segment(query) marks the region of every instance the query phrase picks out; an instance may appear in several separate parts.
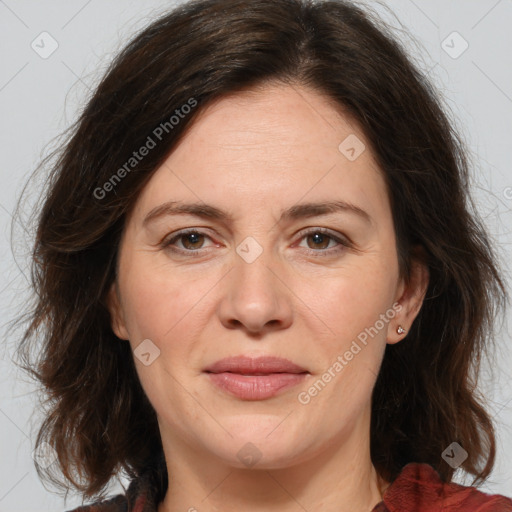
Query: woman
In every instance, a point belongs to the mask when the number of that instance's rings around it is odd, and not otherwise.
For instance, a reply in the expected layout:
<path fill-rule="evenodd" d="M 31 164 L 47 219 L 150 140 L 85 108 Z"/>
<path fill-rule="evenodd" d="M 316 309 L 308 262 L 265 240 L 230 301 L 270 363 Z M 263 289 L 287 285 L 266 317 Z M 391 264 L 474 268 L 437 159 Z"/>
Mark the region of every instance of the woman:
<path fill-rule="evenodd" d="M 481 353 L 492 338 L 493 312 L 507 298 L 490 243 L 476 213 L 469 208 L 468 171 L 463 148 L 427 82 L 381 25 L 349 2 L 313 2 L 294 0 L 202 0 L 180 6 L 138 34 L 116 58 L 78 121 L 53 170 L 38 223 L 33 280 L 38 298 L 21 349 L 28 367 L 49 392 L 48 411 L 36 443 L 54 448 L 59 462 L 37 471 L 58 485 L 57 465 L 66 482 L 97 502 L 81 511 L 278 510 L 372 511 L 512 510 L 510 499 L 450 483 L 458 467 L 474 477 L 474 486 L 489 477 L 496 454 L 492 421 L 474 391 L 473 378 Z M 108 498 L 101 493 L 111 478 L 122 470 L 132 480 L 127 493 Z M 29 357 L 36 332 L 45 342 L 36 362 Z"/>

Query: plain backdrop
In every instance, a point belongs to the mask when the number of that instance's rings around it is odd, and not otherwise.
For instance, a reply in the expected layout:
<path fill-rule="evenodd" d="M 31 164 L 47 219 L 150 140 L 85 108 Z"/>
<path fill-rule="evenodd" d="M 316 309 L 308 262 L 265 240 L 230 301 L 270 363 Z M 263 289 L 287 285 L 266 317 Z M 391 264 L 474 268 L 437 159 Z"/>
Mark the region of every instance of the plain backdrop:
<path fill-rule="evenodd" d="M 51 140 L 74 121 L 81 107 L 115 53 L 126 43 L 129 37 L 161 13 L 173 7 L 176 2 L 157 0 L 53 0 L 42 2 L 34 0 L 0 0 L 0 131 L 1 149 L 0 172 L 0 309 L 2 345 L 0 373 L 0 512 L 56 512 L 70 509 L 82 504 L 79 496 L 69 494 L 67 501 L 41 484 L 34 469 L 32 451 L 38 423 L 36 387 L 10 360 L 20 332 L 11 329 L 10 321 L 24 310 L 27 299 L 27 248 L 21 227 L 15 224 L 14 239 L 11 244 L 11 221 L 17 199 L 29 175 L 53 146 Z M 371 0 L 366 1 L 394 26 L 417 63 L 435 82 L 460 132 L 470 148 L 474 164 L 474 194 L 480 213 L 497 243 L 509 288 L 511 281 L 508 262 L 511 258 L 512 159 L 511 154 L 512 114 L 512 0 L 393 0 L 386 3 L 396 17 Z M 511 313 L 510 308 L 497 338 L 498 349 L 493 361 L 485 365 L 480 384 L 497 427 L 498 445 L 496 468 L 482 490 L 512 496 L 512 384 Z M 112 492 L 118 492 L 120 483 L 113 483 Z"/>

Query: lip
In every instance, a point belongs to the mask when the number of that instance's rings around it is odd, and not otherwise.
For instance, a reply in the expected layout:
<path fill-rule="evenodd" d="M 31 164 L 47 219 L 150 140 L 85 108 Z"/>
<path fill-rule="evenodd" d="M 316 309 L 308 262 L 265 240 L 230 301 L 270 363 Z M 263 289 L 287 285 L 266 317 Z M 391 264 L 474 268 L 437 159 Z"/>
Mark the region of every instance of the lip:
<path fill-rule="evenodd" d="M 270 356 L 263 356 L 255 358 L 244 356 L 224 358 L 207 367 L 204 371 L 215 385 L 226 392 L 245 400 L 260 400 L 272 397 L 283 391 L 301 383 L 310 374 L 307 370 L 286 359 Z"/>
<path fill-rule="evenodd" d="M 212 373 L 219 373 L 228 372 L 249 375 L 261 374 L 266 375 L 276 373 L 291 373 L 295 374 L 307 372 L 308 371 L 287 359 L 271 356 L 250 357 L 248 356 L 237 356 L 222 359 L 207 367 L 204 371 Z"/>

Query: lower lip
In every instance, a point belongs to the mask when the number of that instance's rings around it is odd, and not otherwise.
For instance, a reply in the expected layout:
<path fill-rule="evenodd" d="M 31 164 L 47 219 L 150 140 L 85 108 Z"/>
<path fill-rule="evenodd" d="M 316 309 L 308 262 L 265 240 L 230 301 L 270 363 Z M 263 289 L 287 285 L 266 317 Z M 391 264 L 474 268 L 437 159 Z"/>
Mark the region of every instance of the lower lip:
<path fill-rule="evenodd" d="M 211 380 L 220 388 L 242 399 L 249 400 L 260 400 L 272 397 L 284 390 L 300 384 L 308 374 L 306 373 L 295 374 L 289 373 L 277 373 L 259 376 L 249 375 L 244 375 L 227 372 L 221 373 L 208 373 Z"/>

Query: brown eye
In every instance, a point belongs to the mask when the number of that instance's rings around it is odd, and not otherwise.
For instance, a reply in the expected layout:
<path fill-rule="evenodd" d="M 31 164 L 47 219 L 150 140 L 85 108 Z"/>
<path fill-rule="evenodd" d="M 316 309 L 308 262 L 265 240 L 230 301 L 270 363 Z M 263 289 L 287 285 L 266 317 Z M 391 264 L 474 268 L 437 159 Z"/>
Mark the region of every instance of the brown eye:
<path fill-rule="evenodd" d="M 351 242 L 342 235 L 337 233 L 333 234 L 323 228 L 319 228 L 308 232 L 303 232 L 301 238 L 301 245 L 305 241 L 307 246 L 299 245 L 303 247 L 307 252 L 316 256 L 333 256 L 343 251 L 352 246 Z"/>
<path fill-rule="evenodd" d="M 177 238 L 182 241 L 182 244 L 184 248 L 189 250 L 200 249 L 204 242 L 204 235 L 200 233 L 194 232 L 189 232 L 191 233 L 182 234 Z"/>
<path fill-rule="evenodd" d="M 178 254 L 194 256 L 203 254 L 208 247 L 205 244 L 205 240 L 211 238 L 206 234 L 193 229 L 188 231 L 182 231 L 168 238 L 161 243 L 162 248 Z"/>
<path fill-rule="evenodd" d="M 306 239 L 311 239 L 312 241 L 311 245 L 308 242 L 308 247 L 315 249 L 327 249 L 330 243 L 333 239 L 332 237 L 323 233 L 319 232 L 315 232 L 306 236 Z"/>

